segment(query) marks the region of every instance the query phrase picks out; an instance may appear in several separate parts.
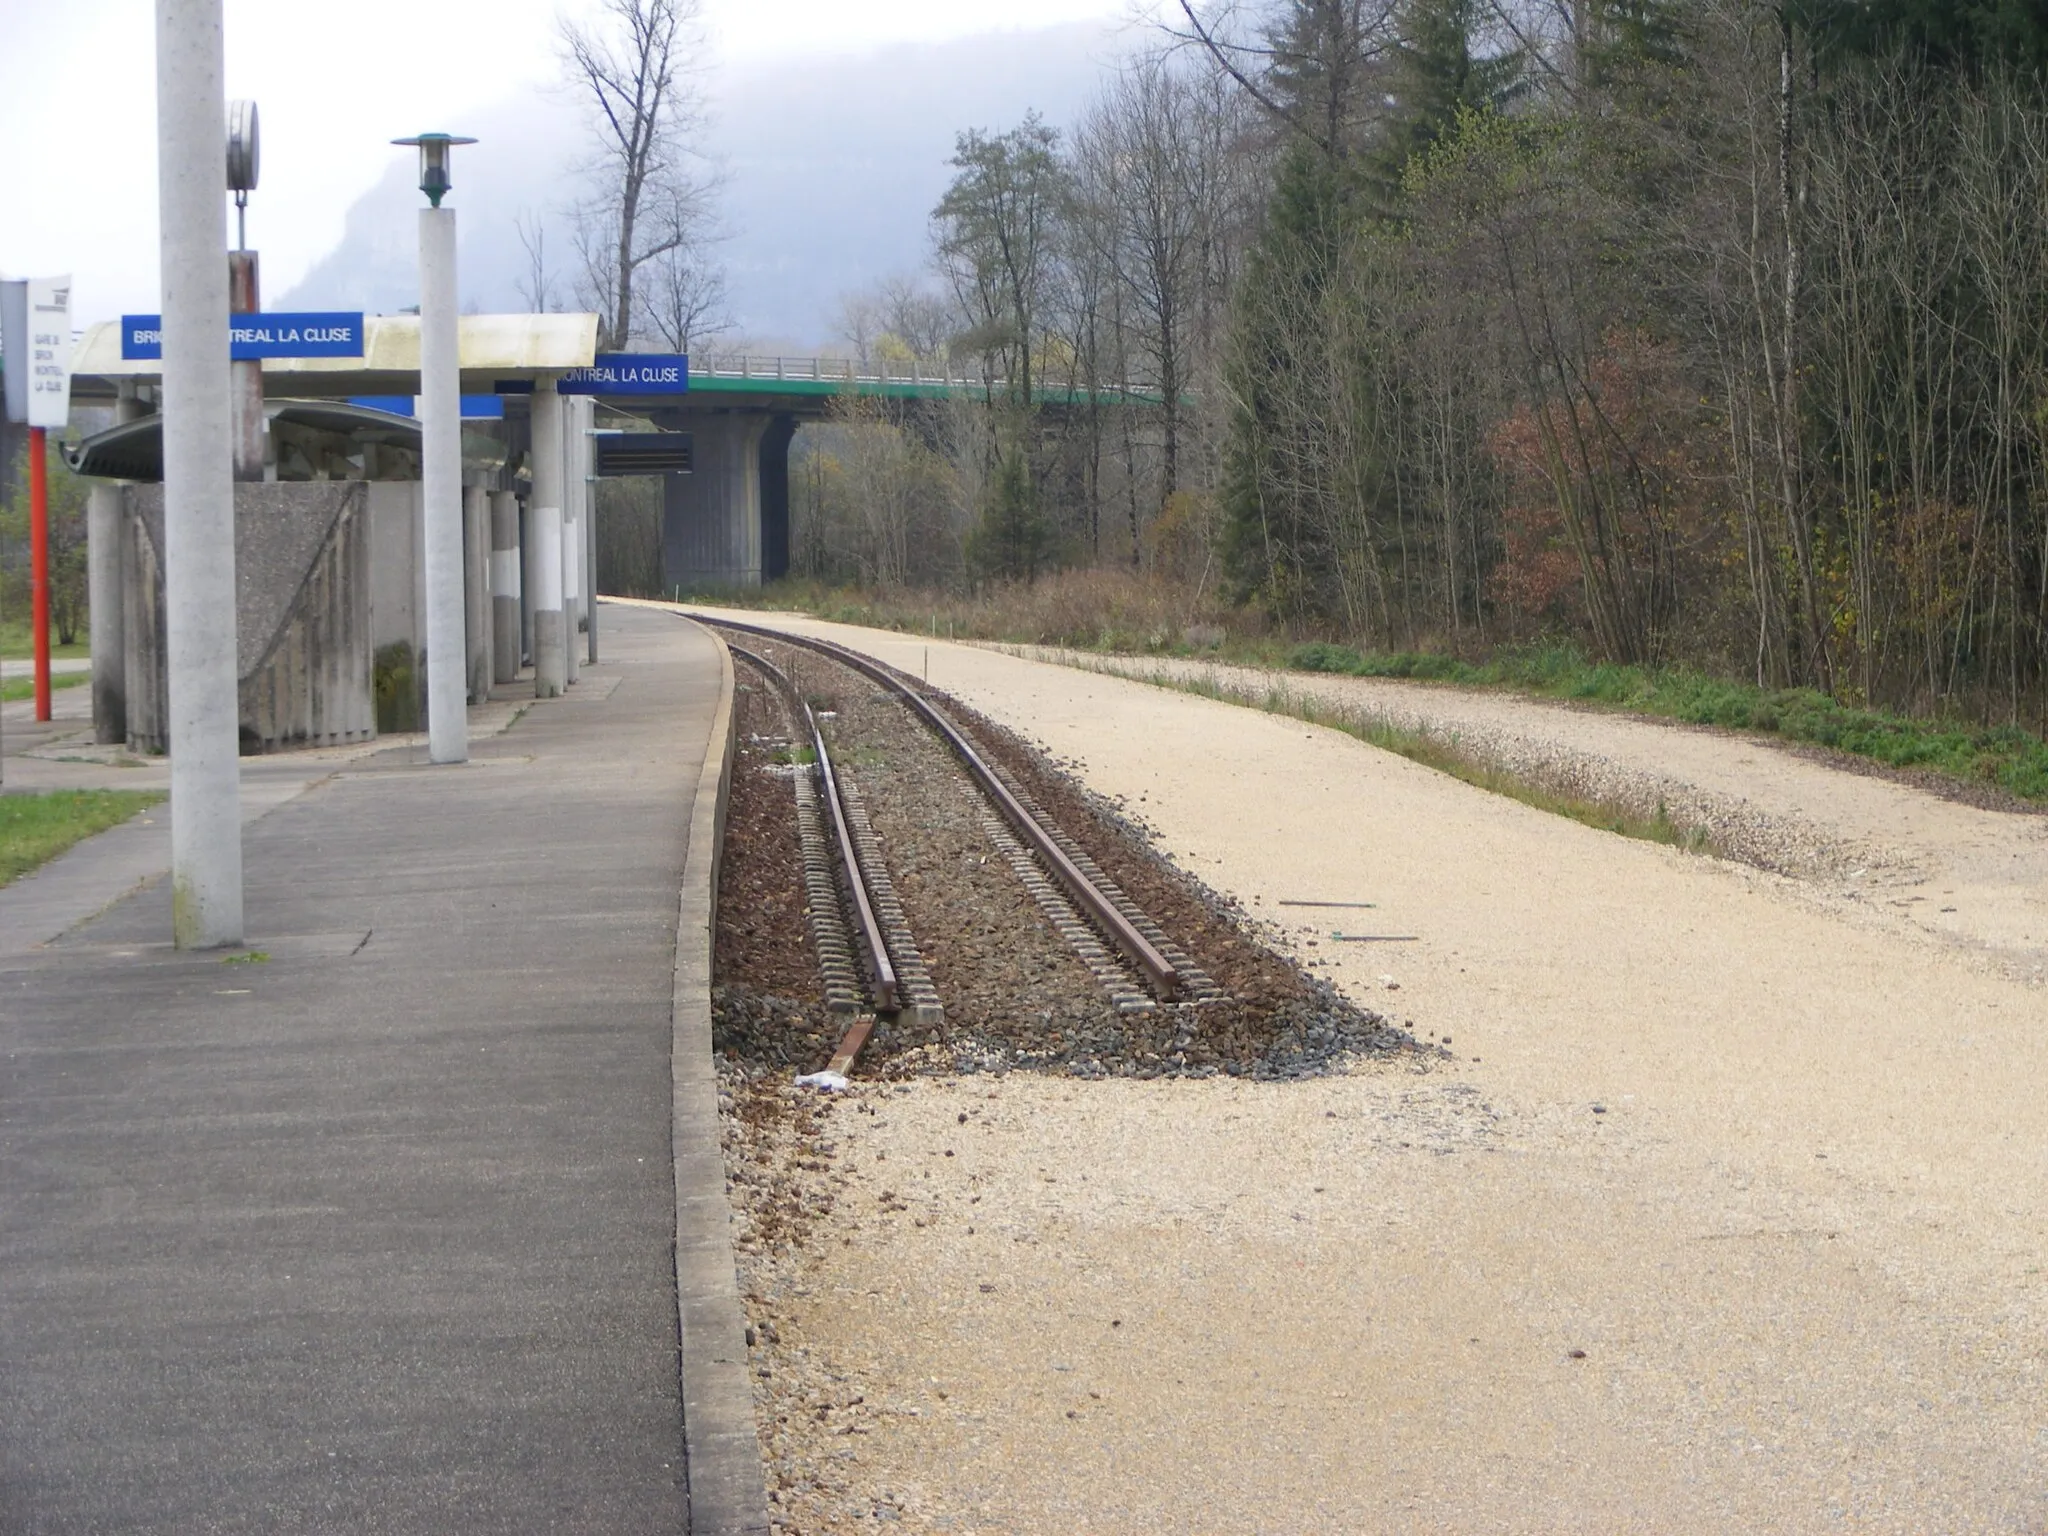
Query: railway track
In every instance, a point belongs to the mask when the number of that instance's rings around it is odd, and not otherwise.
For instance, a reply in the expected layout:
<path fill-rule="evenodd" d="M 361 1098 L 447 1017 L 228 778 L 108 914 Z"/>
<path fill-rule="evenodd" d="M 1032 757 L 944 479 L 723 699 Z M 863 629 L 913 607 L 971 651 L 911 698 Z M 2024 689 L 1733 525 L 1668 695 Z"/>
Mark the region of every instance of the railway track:
<path fill-rule="evenodd" d="M 943 1010 L 890 880 L 879 840 L 868 825 L 858 787 L 832 754 L 827 723 L 809 704 L 789 672 L 734 635 L 818 655 L 880 687 L 941 741 L 989 808 L 984 823 L 990 842 L 1075 957 L 1091 972 L 1120 1016 L 1222 1001 L 1225 993 L 1000 767 L 990 762 L 944 712 L 895 670 L 831 642 L 725 619 L 699 618 L 725 632 L 734 655 L 760 673 L 782 699 L 794 733 L 810 749 L 815 763 L 797 781 L 799 830 L 812 935 L 824 974 L 828 1007 L 856 1015 L 828 1070 L 845 1073 L 879 1014 L 936 1026 Z"/>

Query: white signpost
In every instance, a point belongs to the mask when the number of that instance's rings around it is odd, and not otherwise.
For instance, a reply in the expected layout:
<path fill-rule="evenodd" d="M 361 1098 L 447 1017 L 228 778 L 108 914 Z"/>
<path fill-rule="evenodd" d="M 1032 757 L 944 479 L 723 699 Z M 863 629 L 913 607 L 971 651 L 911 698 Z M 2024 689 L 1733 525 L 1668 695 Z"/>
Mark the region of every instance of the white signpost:
<path fill-rule="evenodd" d="M 48 557 L 47 430 L 62 430 L 69 420 L 69 378 L 72 341 L 70 322 L 70 277 L 31 278 L 5 285 L 0 342 L 5 354 L 7 414 L 11 420 L 25 421 L 29 428 L 28 462 L 30 507 L 31 626 L 34 663 L 35 719 L 51 720 Z"/>
<path fill-rule="evenodd" d="M 72 341 L 70 318 L 71 279 L 67 276 L 28 279 L 27 321 L 29 354 L 27 421 L 30 427 L 63 429 L 69 416 L 69 378 Z"/>

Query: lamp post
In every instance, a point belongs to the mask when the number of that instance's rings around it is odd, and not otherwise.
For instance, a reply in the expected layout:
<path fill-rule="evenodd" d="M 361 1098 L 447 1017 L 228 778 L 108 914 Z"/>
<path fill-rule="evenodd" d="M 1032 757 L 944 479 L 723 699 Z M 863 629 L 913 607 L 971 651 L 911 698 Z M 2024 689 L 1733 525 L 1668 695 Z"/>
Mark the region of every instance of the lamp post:
<path fill-rule="evenodd" d="M 260 167 L 259 117 L 255 101 L 239 99 L 230 103 L 227 151 L 227 186 L 234 195 L 236 211 L 236 249 L 229 254 L 230 314 L 256 315 L 261 311 L 258 256 L 246 247 L 246 211 L 249 193 L 257 187 Z M 264 392 L 261 360 L 250 358 L 230 362 L 234 477 L 237 482 L 261 482 L 264 478 Z"/>
<path fill-rule="evenodd" d="M 467 760 L 467 672 L 461 464 L 455 210 L 440 207 L 452 185 L 447 167 L 452 146 L 475 143 L 475 139 L 434 132 L 392 142 L 420 150 L 420 189 L 430 200 L 419 221 L 420 305 L 420 395 L 427 624 L 426 643 L 429 755 L 434 763 L 455 763 Z"/>
<path fill-rule="evenodd" d="M 223 0 L 156 0 L 156 47 L 162 302 L 162 379 L 166 670 L 170 750 L 173 938 L 180 949 L 238 944 L 243 936 L 243 871 L 239 790 L 239 717 L 234 522 L 229 400 L 228 285 L 223 204 L 222 129 L 225 118 Z"/>

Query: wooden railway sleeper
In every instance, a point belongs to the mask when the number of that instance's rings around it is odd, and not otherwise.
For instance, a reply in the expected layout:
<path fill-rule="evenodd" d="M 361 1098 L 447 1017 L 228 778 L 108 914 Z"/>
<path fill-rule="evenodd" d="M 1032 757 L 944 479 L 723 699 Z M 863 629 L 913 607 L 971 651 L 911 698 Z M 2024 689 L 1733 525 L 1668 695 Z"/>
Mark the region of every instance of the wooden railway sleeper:
<path fill-rule="evenodd" d="M 1162 952 L 1181 978 L 1183 1003 L 1210 1004 L 1227 1000 L 1228 994 L 1136 904 L 1123 891 L 1075 841 L 1055 823 L 1005 769 L 993 767 L 1017 802 L 1042 828 L 1068 858 L 1121 913 Z"/>
<path fill-rule="evenodd" d="M 806 704 L 805 713 L 815 751 L 819 798 L 824 806 L 845 881 L 863 951 L 866 955 L 877 1011 L 894 1013 L 900 1008 L 896 972 L 869 893 L 872 880 L 870 872 L 862 867 L 852 838 L 831 757 L 815 715 Z"/>
<path fill-rule="evenodd" d="M 875 832 L 856 783 L 840 773 L 836 781 L 852 842 L 867 884 L 880 933 L 893 961 L 896 976 L 899 1020 L 934 1030 L 943 1022 L 943 1009 L 886 864 L 879 836 Z"/>
<path fill-rule="evenodd" d="M 1161 998 L 1171 1001 L 1183 996 L 1182 978 L 1151 936 L 1161 933 L 1156 924 L 1134 922 L 1131 914 L 1137 911 L 1127 899 L 1115 903 L 1102 894 L 1049 834 L 1043 822 L 1025 810 L 1010 789 L 945 715 L 886 666 L 838 644 L 720 617 L 706 622 L 817 650 L 894 691 L 947 743 L 1018 835 L 1031 846 L 1070 897 L 1126 955 Z"/>
<path fill-rule="evenodd" d="M 986 813 L 980 818 L 985 832 L 1052 925 L 1104 989 L 1119 1014 L 1154 1011 L 1158 1005 L 1138 977 L 1116 952 L 1104 945 L 1094 927 L 1089 925 L 1057 885 L 1046 876 L 1036 859 L 994 813 Z"/>

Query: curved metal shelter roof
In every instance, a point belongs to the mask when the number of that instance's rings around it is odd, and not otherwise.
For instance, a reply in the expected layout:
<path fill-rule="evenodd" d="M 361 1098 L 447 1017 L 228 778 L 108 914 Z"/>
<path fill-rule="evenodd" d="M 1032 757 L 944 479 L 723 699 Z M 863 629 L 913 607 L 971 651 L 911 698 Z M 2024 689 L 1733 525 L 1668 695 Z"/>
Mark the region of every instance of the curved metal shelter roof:
<path fill-rule="evenodd" d="M 265 403 L 265 415 L 271 426 L 299 427 L 348 439 L 353 445 L 374 444 L 419 451 L 420 426 L 416 419 L 343 402 L 284 400 Z M 154 483 L 163 479 L 162 416 L 154 413 L 104 430 L 64 449 L 66 461 L 74 472 L 88 476 Z"/>

